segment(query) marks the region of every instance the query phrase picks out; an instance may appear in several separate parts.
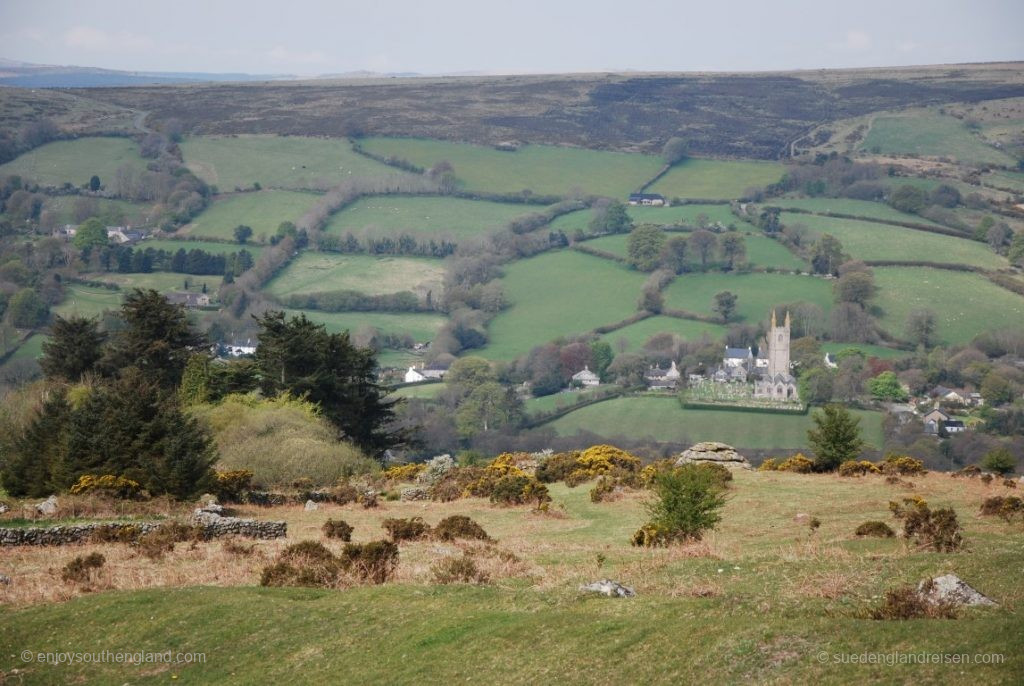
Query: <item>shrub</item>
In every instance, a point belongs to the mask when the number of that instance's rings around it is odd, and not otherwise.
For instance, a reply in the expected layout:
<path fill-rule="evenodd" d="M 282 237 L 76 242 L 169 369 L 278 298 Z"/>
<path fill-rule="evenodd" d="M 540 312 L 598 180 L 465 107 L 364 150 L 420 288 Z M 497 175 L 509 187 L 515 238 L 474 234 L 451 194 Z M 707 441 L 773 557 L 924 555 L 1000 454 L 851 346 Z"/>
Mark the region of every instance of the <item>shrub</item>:
<path fill-rule="evenodd" d="M 491 541 L 490 537 L 482 527 L 468 516 L 460 515 L 452 515 L 441 520 L 433 529 L 433 534 L 437 539 L 447 541 L 458 539 L 469 539 Z"/>
<path fill-rule="evenodd" d="M 959 549 L 963 542 L 960 526 L 955 511 L 951 508 L 943 508 L 932 511 L 921 497 L 903 499 L 904 505 L 890 501 L 890 509 L 895 517 L 904 521 L 904 532 L 908 539 L 915 539 L 921 547 L 930 547 L 938 552 L 949 552 Z"/>
<path fill-rule="evenodd" d="M 880 474 L 882 470 L 870 461 L 864 460 L 849 460 L 840 464 L 838 472 L 840 476 L 862 476 L 868 474 Z"/>
<path fill-rule="evenodd" d="M 387 480 L 403 482 L 412 481 L 427 467 L 422 463 L 409 463 L 411 464 L 397 465 L 389 468 L 384 471 L 383 475 Z"/>
<path fill-rule="evenodd" d="M 503 453 L 498 456 L 488 465 L 486 469 L 498 476 L 509 475 L 528 475 L 528 471 L 532 469 L 535 462 L 534 458 L 528 453 L 522 452 L 517 452 L 513 453 Z"/>
<path fill-rule="evenodd" d="M 854 533 L 857 536 L 865 536 L 883 538 L 891 538 L 895 536 L 895 533 L 889 525 L 880 521 L 865 521 L 857 527 Z"/>
<path fill-rule="evenodd" d="M 593 475 L 589 471 L 582 469 L 576 469 L 567 476 L 566 476 L 564 481 L 566 485 L 571 488 L 574 488 L 592 479 Z"/>
<path fill-rule="evenodd" d="M 485 583 L 489 580 L 488 574 L 479 569 L 474 559 L 469 554 L 464 554 L 460 557 L 448 557 L 431 566 L 434 582 L 438 584 L 468 583 L 478 584 Z"/>
<path fill-rule="evenodd" d="M 379 505 L 377 493 L 373 491 L 367 491 L 362 493 L 358 497 L 358 501 L 364 509 L 373 509 L 378 507 Z"/>
<path fill-rule="evenodd" d="M 90 581 L 94 570 L 98 570 L 105 565 L 105 558 L 102 554 L 94 552 L 88 555 L 76 557 L 65 565 L 62 571 L 62 579 L 67 582 L 71 582 L 86 583 Z"/>
<path fill-rule="evenodd" d="M 391 541 L 382 540 L 360 544 L 350 543 L 346 544 L 340 558 L 343 568 L 356 576 L 359 580 L 377 584 L 384 584 L 393 573 L 398 563 L 399 555 L 398 545 Z"/>
<path fill-rule="evenodd" d="M 994 479 L 993 474 L 986 473 L 981 475 L 980 479 L 986 486 L 991 484 Z"/>
<path fill-rule="evenodd" d="M 758 471 L 778 471 L 778 463 L 776 458 L 766 458 L 758 467 Z"/>
<path fill-rule="evenodd" d="M 675 460 L 671 459 L 661 459 L 653 462 L 643 467 L 640 471 L 638 477 L 641 486 L 647 488 L 651 486 L 658 475 L 675 468 Z"/>
<path fill-rule="evenodd" d="M 95 543 L 133 543 L 138 539 L 141 533 L 139 527 L 133 525 L 117 524 L 100 525 L 94 529 L 89 537 L 90 542 Z"/>
<path fill-rule="evenodd" d="M 980 509 L 982 515 L 989 516 L 1000 516 L 1008 522 L 1018 515 L 1024 516 L 1024 500 L 1015 496 L 992 496 L 984 500 Z"/>
<path fill-rule="evenodd" d="M 985 469 L 998 475 L 1003 476 L 1013 472 L 1016 468 L 1017 464 L 1017 460 L 1006 448 L 998 447 L 988 452 L 982 459 L 981 466 Z"/>
<path fill-rule="evenodd" d="M 617 485 L 615 480 L 606 476 L 602 476 L 598 480 L 594 487 L 590 490 L 590 500 L 596 503 L 608 501 L 612 500 L 618 492 Z"/>
<path fill-rule="evenodd" d="M 243 492 L 251 490 L 253 474 L 250 470 L 239 469 L 241 470 L 215 471 L 214 492 L 220 502 L 236 503 L 241 502 Z"/>
<path fill-rule="evenodd" d="M 801 453 L 797 453 L 780 463 L 777 467 L 777 471 L 782 471 L 800 473 L 811 473 L 815 467 L 815 462 Z"/>
<path fill-rule="evenodd" d="M 1017 482 L 1013 479 L 1008 478 L 1003 480 L 1003 486 L 1009 488 L 1013 489 L 1017 488 Z"/>
<path fill-rule="evenodd" d="M 889 475 L 924 475 L 926 471 L 923 461 L 907 456 L 888 454 L 882 462 L 878 463 L 878 467 L 882 473 Z"/>
<path fill-rule="evenodd" d="M 414 517 L 412 518 L 391 518 L 385 519 L 381 524 L 386 531 L 393 542 L 417 540 L 424 538 L 430 534 L 431 528 L 421 517 Z"/>
<path fill-rule="evenodd" d="M 575 451 L 553 454 L 539 464 L 534 476 L 543 483 L 553 483 L 565 480 L 573 472 L 582 468 L 579 461 L 580 451 Z"/>
<path fill-rule="evenodd" d="M 429 484 L 433 484 L 450 472 L 456 469 L 456 464 L 450 455 L 444 454 L 435 457 L 425 463 L 416 478 L 419 483 Z"/>
<path fill-rule="evenodd" d="M 340 505 L 345 505 L 350 503 L 359 501 L 360 497 L 360 492 L 356 487 L 346 481 L 341 481 L 329 490 L 329 500 L 334 503 Z"/>
<path fill-rule="evenodd" d="M 976 465 L 968 465 L 956 472 L 952 472 L 950 476 L 955 478 L 959 477 L 974 478 L 982 474 L 982 470 Z"/>
<path fill-rule="evenodd" d="M 653 486 L 656 496 L 647 506 L 654 535 L 646 537 L 654 541 L 682 540 L 700 540 L 704 531 L 712 528 L 720 519 L 719 511 L 725 502 L 721 493 L 723 488 L 720 482 L 711 471 L 692 465 L 686 465 L 658 475 L 655 479 Z"/>
<path fill-rule="evenodd" d="M 330 539 L 338 539 L 344 542 L 350 542 L 353 527 L 343 520 L 328 519 L 323 525 L 322 529 L 326 537 Z"/>
<path fill-rule="evenodd" d="M 647 523 L 635 532 L 631 539 L 631 545 L 641 547 L 660 547 L 668 545 L 673 539 L 668 531 L 651 523 Z"/>
<path fill-rule="evenodd" d="M 729 482 L 733 481 L 734 477 L 730 469 L 720 464 L 707 463 L 696 464 L 697 468 L 707 471 L 714 481 L 718 483 L 723 489 L 728 487 Z"/>
<path fill-rule="evenodd" d="M 337 557 L 321 543 L 316 541 L 304 541 L 287 547 L 279 554 L 275 563 L 264 568 L 260 582 L 262 586 L 283 586 L 332 587 L 337 585 L 343 566 Z"/>
<path fill-rule="evenodd" d="M 603 444 L 588 448 L 579 455 L 578 460 L 581 469 L 585 470 L 593 476 L 598 476 L 610 473 L 618 469 L 633 473 L 639 472 L 642 464 L 640 459 L 614 446 Z"/>
<path fill-rule="evenodd" d="M 506 475 L 497 480 L 494 484 L 490 494 L 491 502 L 504 505 L 520 505 L 534 502 L 540 507 L 551 500 L 547 487 L 532 477 L 513 475 Z"/>
<path fill-rule="evenodd" d="M 430 499 L 442 502 L 451 502 L 457 500 L 463 496 L 464 488 L 454 479 L 448 479 L 446 478 L 431 486 L 428 490 L 428 495 Z"/>
<path fill-rule="evenodd" d="M 71 486 L 70 493 L 75 495 L 88 494 L 99 494 L 118 499 L 136 499 L 142 496 L 142 489 L 138 482 L 124 477 L 107 474 L 100 476 L 87 474 L 80 477 L 75 484 Z"/>
<path fill-rule="evenodd" d="M 934 603 L 927 601 L 913 585 L 886 591 L 885 598 L 882 606 L 870 612 L 869 617 L 876 620 L 904 620 L 922 618 L 956 619 L 956 608 L 951 604 Z"/>

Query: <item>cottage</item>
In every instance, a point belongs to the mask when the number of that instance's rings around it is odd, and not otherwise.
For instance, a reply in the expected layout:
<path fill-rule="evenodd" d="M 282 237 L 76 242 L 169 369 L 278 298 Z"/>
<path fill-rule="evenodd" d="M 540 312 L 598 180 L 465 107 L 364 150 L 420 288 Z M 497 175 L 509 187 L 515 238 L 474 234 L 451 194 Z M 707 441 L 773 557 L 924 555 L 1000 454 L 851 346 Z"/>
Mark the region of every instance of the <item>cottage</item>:
<path fill-rule="evenodd" d="M 942 386 L 935 386 L 930 394 L 932 397 L 945 404 L 967 405 L 967 392 L 960 391 Z"/>
<path fill-rule="evenodd" d="M 413 367 L 409 367 L 404 377 L 404 383 L 415 383 L 425 381 L 426 377 Z"/>
<path fill-rule="evenodd" d="M 749 368 L 755 358 L 750 347 L 744 348 L 735 348 L 726 346 L 722 366 L 726 368 L 742 367 Z"/>
<path fill-rule="evenodd" d="M 923 417 L 924 429 L 924 433 L 928 435 L 940 435 L 943 423 L 951 419 L 950 415 L 937 407 L 927 412 Z"/>
<path fill-rule="evenodd" d="M 585 387 L 594 387 L 600 385 L 600 380 L 598 375 L 589 370 L 588 366 L 585 365 L 585 368 L 572 376 L 572 381 L 573 385 Z"/>
<path fill-rule="evenodd" d="M 244 343 L 239 343 L 235 342 L 226 344 L 223 346 L 224 352 L 227 356 L 234 357 L 248 356 L 255 354 L 256 346 L 251 340 L 248 340 Z"/>
<path fill-rule="evenodd" d="M 648 387 L 653 390 L 670 390 L 674 389 L 678 386 L 681 375 L 674 360 L 668 370 L 653 366 L 645 373 L 645 381 Z"/>
<path fill-rule="evenodd" d="M 129 244 L 137 242 L 143 238 L 142 232 L 136 230 L 132 230 L 127 227 L 107 227 L 106 230 L 108 239 L 119 244 Z"/>
<path fill-rule="evenodd" d="M 427 379 L 434 379 L 441 380 L 447 373 L 451 364 L 450 362 L 442 362 L 436 361 L 420 369 L 420 373 Z"/>
<path fill-rule="evenodd" d="M 182 305 L 188 308 L 197 308 L 209 306 L 211 302 L 208 294 L 203 293 L 181 292 L 172 292 L 165 295 L 166 300 L 171 304 Z"/>
<path fill-rule="evenodd" d="M 660 207 L 666 205 L 666 200 L 661 194 L 639 193 L 632 193 L 628 199 L 628 204 L 632 206 L 656 206 Z"/>

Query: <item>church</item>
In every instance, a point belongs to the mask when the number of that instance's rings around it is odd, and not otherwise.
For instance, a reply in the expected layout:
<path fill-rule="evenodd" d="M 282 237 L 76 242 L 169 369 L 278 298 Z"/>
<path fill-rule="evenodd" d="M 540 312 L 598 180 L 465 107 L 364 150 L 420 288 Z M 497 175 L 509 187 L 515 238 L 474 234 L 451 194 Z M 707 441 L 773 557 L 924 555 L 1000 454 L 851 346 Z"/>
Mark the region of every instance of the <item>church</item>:
<path fill-rule="evenodd" d="M 754 380 L 754 398 L 788 401 L 799 401 L 796 378 L 790 372 L 790 353 L 791 319 L 789 312 L 787 311 L 783 325 L 778 325 L 774 309 L 771 316 L 771 325 L 761 348 L 767 359 L 767 367 L 761 375 Z"/>

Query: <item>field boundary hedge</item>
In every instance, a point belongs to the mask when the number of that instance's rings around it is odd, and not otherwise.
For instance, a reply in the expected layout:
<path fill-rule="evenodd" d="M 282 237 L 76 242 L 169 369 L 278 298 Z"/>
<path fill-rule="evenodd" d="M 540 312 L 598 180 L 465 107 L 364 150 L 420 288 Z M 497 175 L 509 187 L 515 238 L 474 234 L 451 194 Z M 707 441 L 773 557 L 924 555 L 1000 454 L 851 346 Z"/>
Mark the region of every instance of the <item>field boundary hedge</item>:
<path fill-rule="evenodd" d="M 976 240 L 973 236 L 961 231 L 947 227 L 926 225 L 913 222 L 905 222 L 894 220 L 878 219 L 852 214 L 832 212 L 817 212 L 800 208 L 788 208 L 771 205 L 765 205 L 766 208 L 771 208 L 791 213 L 853 220 L 895 226 L 942 235 L 946 235 L 976 242 L 982 242 Z"/>

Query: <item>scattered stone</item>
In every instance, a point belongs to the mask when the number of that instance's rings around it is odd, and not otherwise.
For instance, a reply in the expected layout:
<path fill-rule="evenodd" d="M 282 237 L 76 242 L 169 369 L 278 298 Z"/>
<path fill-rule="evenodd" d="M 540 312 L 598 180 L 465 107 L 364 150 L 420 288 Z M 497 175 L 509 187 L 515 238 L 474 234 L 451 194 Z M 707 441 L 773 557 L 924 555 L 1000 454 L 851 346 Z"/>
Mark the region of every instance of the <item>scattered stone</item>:
<path fill-rule="evenodd" d="M 924 601 L 934 605 L 946 604 L 974 606 L 982 605 L 987 606 L 997 605 L 996 603 L 976 590 L 954 574 L 949 574 L 938 577 L 924 580 L 918 585 L 918 594 Z"/>
<path fill-rule="evenodd" d="M 419 487 L 409 487 L 402 489 L 400 495 L 400 500 L 405 502 L 418 501 L 424 501 L 429 499 L 429 494 L 427 489 Z"/>
<path fill-rule="evenodd" d="M 701 442 L 682 452 L 676 461 L 676 465 L 708 463 L 718 464 L 730 468 L 740 468 L 750 470 L 754 469 L 747 459 L 740 454 L 732 447 L 726 444 L 717 442 Z"/>
<path fill-rule="evenodd" d="M 58 509 L 58 500 L 56 495 L 50 495 L 45 501 L 38 503 L 35 507 L 38 513 L 45 516 L 53 515 L 57 513 Z"/>
<path fill-rule="evenodd" d="M 44 527 L 0 528 L 0 547 L 30 545 L 66 545 L 80 543 L 89 541 L 98 529 L 107 529 L 118 526 L 132 530 L 133 535 L 144 535 L 159 529 L 165 524 L 161 522 L 135 522 L 120 524 L 113 524 L 106 521 L 86 524 L 74 524 Z M 282 521 L 264 521 L 231 517 L 222 517 L 213 513 L 203 512 L 197 509 L 193 521 L 203 526 L 203 539 L 211 539 L 234 535 L 258 539 L 272 539 L 285 537 L 287 533 L 287 523 Z"/>
<path fill-rule="evenodd" d="M 4 574 L 0 574 L 0 585 L 10 585 L 12 581 L 10 576 Z"/>
<path fill-rule="evenodd" d="M 635 592 L 633 588 L 625 586 L 617 582 L 608 579 L 605 579 L 588 584 L 581 585 L 579 591 L 597 593 L 611 598 L 615 597 L 630 598 L 635 596 Z"/>
<path fill-rule="evenodd" d="M 318 510 L 318 505 L 315 501 L 311 500 L 307 500 L 303 509 L 308 512 L 310 511 L 314 511 Z"/>

